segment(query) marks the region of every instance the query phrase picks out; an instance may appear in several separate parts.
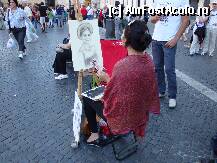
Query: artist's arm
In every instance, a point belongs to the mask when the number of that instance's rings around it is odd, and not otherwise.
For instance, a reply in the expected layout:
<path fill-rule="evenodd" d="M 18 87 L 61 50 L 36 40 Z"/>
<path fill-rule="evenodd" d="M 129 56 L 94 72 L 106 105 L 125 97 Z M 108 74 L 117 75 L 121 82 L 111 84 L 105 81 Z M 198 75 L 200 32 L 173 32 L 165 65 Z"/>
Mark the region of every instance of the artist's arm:
<path fill-rule="evenodd" d="M 180 27 L 174 38 L 168 41 L 165 45 L 167 48 L 172 48 L 176 45 L 178 41 L 185 31 L 189 24 L 189 16 L 182 16 L 181 26 Z"/>

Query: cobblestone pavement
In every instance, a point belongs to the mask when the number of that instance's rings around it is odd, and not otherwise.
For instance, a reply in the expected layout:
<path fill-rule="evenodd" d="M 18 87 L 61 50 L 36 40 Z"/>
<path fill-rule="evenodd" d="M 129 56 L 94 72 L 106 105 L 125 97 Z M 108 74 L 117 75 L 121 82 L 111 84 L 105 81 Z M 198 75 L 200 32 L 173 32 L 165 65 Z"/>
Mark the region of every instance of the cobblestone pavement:
<path fill-rule="evenodd" d="M 13 50 L 6 49 L 5 45 L 8 39 L 8 34 L 4 31 L 0 31 L 0 135 L 0 163 L 14 162 L 24 163 L 28 162 L 35 163 L 55 163 L 59 162 L 64 163 L 71 163 L 75 162 L 83 163 L 87 162 L 89 163 L 116 162 L 113 154 L 111 144 L 101 149 L 88 147 L 82 141 L 79 148 L 74 150 L 70 146 L 73 139 L 72 122 L 72 116 L 70 113 L 73 106 L 74 94 L 76 83 L 76 76 L 73 72 L 71 66 L 69 66 L 69 79 L 61 81 L 55 81 L 53 76 L 52 65 L 55 55 L 55 45 L 62 40 L 67 33 L 67 29 L 55 29 L 45 34 L 40 34 L 40 38 L 38 42 L 27 45 L 29 55 L 21 62 Z M 158 116 L 151 115 L 146 137 L 139 146 L 138 152 L 124 161 L 128 163 L 191 163 L 196 162 L 201 158 L 208 158 L 211 156 L 210 143 L 210 139 L 217 130 L 217 104 L 190 87 L 178 78 L 179 90 L 178 99 L 178 107 L 174 110 L 168 110 L 168 99 L 161 100 L 161 114 Z M 184 49 L 181 42 L 178 49 L 177 62 L 178 69 L 184 72 L 198 81 L 215 90 L 217 89 L 216 79 L 217 75 L 217 56 L 212 58 L 199 56 L 190 57 L 186 55 L 188 49 Z"/>

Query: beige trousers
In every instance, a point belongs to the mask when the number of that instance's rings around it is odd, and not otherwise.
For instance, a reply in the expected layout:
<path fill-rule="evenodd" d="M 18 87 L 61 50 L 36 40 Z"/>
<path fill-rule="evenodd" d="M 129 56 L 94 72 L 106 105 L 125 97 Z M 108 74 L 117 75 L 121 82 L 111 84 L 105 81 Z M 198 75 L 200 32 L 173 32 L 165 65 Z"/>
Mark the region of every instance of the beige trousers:
<path fill-rule="evenodd" d="M 208 27 L 206 31 L 206 36 L 204 42 L 203 53 L 206 53 L 213 54 L 214 50 L 215 50 L 217 35 L 217 28 L 210 28 Z"/>

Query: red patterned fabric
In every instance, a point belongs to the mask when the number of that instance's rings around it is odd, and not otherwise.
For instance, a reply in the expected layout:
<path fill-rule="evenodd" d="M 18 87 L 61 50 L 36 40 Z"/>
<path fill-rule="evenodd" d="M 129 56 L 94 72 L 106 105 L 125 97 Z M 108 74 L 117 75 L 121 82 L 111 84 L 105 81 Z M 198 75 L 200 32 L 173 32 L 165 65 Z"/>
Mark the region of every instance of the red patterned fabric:
<path fill-rule="evenodd" d="M 145 136 L 145 130 L 150 112 L 156 114 L 160 114 L 160 105 L 157 88 L 157 84 L 155 74 L 154 66 L 152 60 L 148 54 L 144 54 L 143 56 L 139 55 L 128 56 L 118 62 L 114 67 L 111 79 L 106 88 L 103 99 L 104 103 L 104 114 L 111 129 L 114 134 L 125 134 L 130 131 L 134 131 L 137 136 Z"/>

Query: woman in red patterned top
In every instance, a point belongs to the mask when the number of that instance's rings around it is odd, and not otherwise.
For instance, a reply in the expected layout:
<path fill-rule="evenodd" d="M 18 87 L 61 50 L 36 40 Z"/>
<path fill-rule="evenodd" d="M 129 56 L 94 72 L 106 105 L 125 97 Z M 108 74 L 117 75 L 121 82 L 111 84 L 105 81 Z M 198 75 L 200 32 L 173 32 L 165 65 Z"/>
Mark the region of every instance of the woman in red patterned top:
<path fill-rule="evenodd" d="M 149 116 L 149 112 L 156 114 L 160 114 L 160 104 L 158 94 L 157 82 L 156 81 L 154 65 L 152 60 L 150 56 L 145 51 L 148 47 L 152 40 L 151 36 L 148 32 L 147 24 L 143 21 L 137 20 L 130 23 L 126 28 L 124 32 L 124 36 L 122 38 L 125 46 L 128 52 L 128 56 L 116 63 L 113 70 L 111 78 L 104 72 L 99 72 L 98 75 L 101 80 L 107 82 L 102 101 L 96 102 L 84 97 L 84 108 L 88 123 L 90 127 L 91 131 L 91 135 L 87 140 L 87 144 L 91 145 L 100 146 L 100 142 L 97 125 L 96 118 L 96 114 L 103 118 L 108 124 L 113 134 L 115 135 L 128 133 L 132 131 L 138 136 L 143 137 L 145 134 L 145 130 Z"/>

